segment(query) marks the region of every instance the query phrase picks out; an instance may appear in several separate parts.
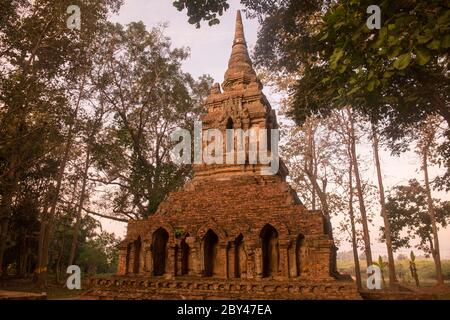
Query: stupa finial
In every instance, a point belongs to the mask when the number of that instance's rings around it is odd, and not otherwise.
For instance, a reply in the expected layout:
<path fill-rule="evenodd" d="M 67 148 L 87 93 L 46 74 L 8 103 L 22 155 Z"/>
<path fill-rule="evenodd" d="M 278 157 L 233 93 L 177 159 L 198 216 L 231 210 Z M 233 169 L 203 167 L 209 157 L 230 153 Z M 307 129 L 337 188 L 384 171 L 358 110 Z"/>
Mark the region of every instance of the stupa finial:
<path fill-rule="evenodd" d="M 223 84 L 224 91 L 228 91 L 238 86 L 256 81 L 256 73 L 253 68 L 251 60 L 249 55 L 245 38 L 241 14 L 239 9 L 236 16 L 235 35 L 232 47 L 232 50 L 228 65 L 228 68 L 225 74 L 225 80 Z"/>

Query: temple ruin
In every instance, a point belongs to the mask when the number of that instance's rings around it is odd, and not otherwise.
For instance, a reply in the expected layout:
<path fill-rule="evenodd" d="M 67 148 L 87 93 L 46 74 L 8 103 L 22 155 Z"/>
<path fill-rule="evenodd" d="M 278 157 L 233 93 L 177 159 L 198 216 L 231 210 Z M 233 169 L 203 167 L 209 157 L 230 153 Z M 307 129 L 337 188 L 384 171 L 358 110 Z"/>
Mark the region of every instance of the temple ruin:
<path fill-rule="evenodd" d="M 335 269 L 335 248 L 329 219 L 319 211 L 308 210 L 301 202 L 296 193 L 285 180 L 288 172 L 281 159 L 278 171 L 276 175 L 261 175 L 261 164 L 194 164 L 194 177 L 181 190 L 170 193 L 160 205 L 156 213 L 146 220 L 129 222 L 126 238 L 121 245 L 117 275 L 107 279 L 92 279 L 90 295 L 107 299 L 353 299 L 359 298 L 354 281 L 340 278 Z M 205 113 L 202 117 L 203 131 L 213 128 L 221 130 L 259 128 L 278 129 L 276 114 L 262 91 L 262 85 L 253 67 L 249 56 L 240 11 L 237 12 L 236 29 L 227 71 L 222 85 L 215 84 L 205 102 Z"/>

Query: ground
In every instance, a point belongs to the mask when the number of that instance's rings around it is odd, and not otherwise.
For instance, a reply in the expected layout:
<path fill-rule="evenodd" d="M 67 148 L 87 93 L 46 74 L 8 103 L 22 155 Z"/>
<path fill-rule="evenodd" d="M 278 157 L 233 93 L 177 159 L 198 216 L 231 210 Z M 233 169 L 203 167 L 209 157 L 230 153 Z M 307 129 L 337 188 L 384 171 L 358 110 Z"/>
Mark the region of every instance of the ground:
<path fill-rule="evenodd" d="M 426 259 L 419 259 L 416 263 L 419 274 L 421 286 L 418 290 L 414 288 L 414 284 L 409 273 L 405 273 L 402 284 L 415 291 L 412 295 L 407 298 L 411 299 L 415 295 L 423 298 L 432 297 L 433 299 L 450 300 L 450 260 L 442 260 L 444 274 L 446 277 L 445 286 L 440 287 L 436 287 L 433 279 L 434 267 L 433 261 Z M 31 279 L 16 279 L 11 277 L 0 281 L 0 299 L 6 295 L 13 296 L 18 294 L 13 292 L 41 294 L 42 290 L 38 288 L 32 283 Z M 50 286 L 46 289 L 47 299 L 54 300 L 72 300 L 79 299 L 86 290 L 69 290 L 61 284 L 59 285 L 54 284 L 54 278 L 50 278 Z M 353 274 L 353 261 L 338 260 L 338 268 L 341 273 Z M 386 299 L 390 297 L 386 292 L 379 292 L 376 294 L 366 295 L 365 298 Z M 396 261 L 397 270 L 408 270 L 408 260 Z M 109 278 L 110 274 L 96 275 L 96 277 L 102 277 Z M 82 283 L 82 288 L 86 288 L 86 281 Z M 362 268 L 365 266 L 365 262 L 361 261 Z M 24 297 L 28 296 L 25 293 Z"/>

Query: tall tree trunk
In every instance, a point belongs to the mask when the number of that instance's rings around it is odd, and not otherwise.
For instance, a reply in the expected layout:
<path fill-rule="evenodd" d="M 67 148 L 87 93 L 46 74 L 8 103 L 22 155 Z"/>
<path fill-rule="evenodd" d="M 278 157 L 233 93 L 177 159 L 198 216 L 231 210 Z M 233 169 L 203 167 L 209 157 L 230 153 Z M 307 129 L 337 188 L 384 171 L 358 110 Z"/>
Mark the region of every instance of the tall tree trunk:
<path fill-rule="evenodd" d="M 437 226 L 434 207 L 433 202 L 429 180 L 428 169 L 428 154 L 429 148 L 427 144 L 424 148 L 422 158 L 423 164 L 422 169 L 424 173 L 425 185 L 426 192 L 427 196 L 427 200 L 428 212 L 430 216 L 432 226 L 434 245 L 431 249 L 435 265 L 437 280 L 438 285 L 444 285 L 441 263 L 439 243 Z M 431 141 L 431 139 L 428 140 Z"/>
<path fill-rule="evenodd" d="M 386 209 L 384 189 L 381 168 L 379 154 L 379 146 L 378 137 L 377 133 L 376 128 L 372 122 L 373 145 L 374 155 L 376 167 L 379 190 L 380 199 L 381 213 L 384 223 L 384 232 L 387 250 L 388 256 L 389 278 L 389 283 L 391 287 L 397 282 L 396 275 L 395 266 L 395 262 L 393 254 L 392 244 L 391 237 L 390 224 L 388 214 Z"/>
<path fill-rule="evenodd" d="M 347 112 L 349 117 L 350 125 L 349 129 L 352 159 L 354 170 L 357 191 L 362 222 L 363 230 L 363 236 L 367 266 L 371 266 L 373 262 L 372 257 L 370 240 L 370 236 L 367 217 L 361 180 L 359 170 L 357 156 L 356 147 L 356 143 L 353 112 L 350 109 L 350 107 L 347 107 Z"/>
<path fill-rule="evenodd" d="M 305 159 L 305 167 L 312 179 L 316 180 L 317 179 L 317 175 L 314 169 L 313 170 L 314 164 L 314 156 L 315 156 L 313 144 L 314 136 L 312 125 L 313 124 L 309 121 L 308 121 L 304 124 L 306 125 L 307 143 L 307 151 Z M 311 192 L 311 200 L 312 210 L 316 210 L 316 190 L 314 186 L 313 185 Z"/>
<path fill-rule="evenodd" d="M 72 146 L 74 130 L 74 124 L 77 118 L 83 93 L 84 79 L 83 79 L 78 98 L 76 106 L 69 129 L 66 143 L 63 155 L 57 176 L 55 190 L 50 200 L 50 211 L 46 217 L 46 221 L 42 221 L 45 225 L 43 230 L 44 232 L 41 236 L 43 237 L 42 248 L 42 259 L 37 267 L 39 271 L 38 276 L 38 285 L 42 287 L 45 286 L 47 275 L 48 254 L 52 229 L 52 225 L 54 220 L 63 178 L 64 178 L 64 174 L 69 157 L 70 151 Z"/>
<path fill-rule="evenodd" d="M 17 177 L 17 168 L 19 164 L 19 158 L 14 153 L 11 157 L 11 161 L 8 167 L 8 172 L 2 184 L 2 194 L 0 205 L 0 277 L 7 271 L 3 268 L 5 264 L 4 261 L 4 255 L 6 248 L 8 236 L 9 227 L 9 223 L 11 218 L 13 201 L 13 197 L 15 193 L 18 184 Z"/>
<path fill-rule="evenodd" d="M 47 203 L 46 203 L 42 210 L 41 215 L 41 220 L 39 233 L 38 238 L 38 250 L 36 266 L 35 268 L 34 275 L 36 282 L 40 282 L 39 276 L 41 271 L 41 266 L 43 263 L 43 255 L 44 237 L 46 226 L 46 217 L 48 209 Z"/>
<path fill-rule="evenodd" d="M 12 209 L 12 204 L 13 194 L 12 190 L 7 190 L 3 195 L 1 200 L 0 207 L 0 219 L 1 227 L 0 225 L 1 230 L 0 237 L 0 277 L 6 273 L 6 267 L 4 271 L 5 262 L 4 261 L 4 254 L 6 250 L 7 241 L 8 237 L 9 223 L 11 217 Z"/>
<path fill-rule="evenodd" d="M 330 240 L 334 240 L 330 213 L 326 191 L 327 183 L 326 177 L 322 181 L 322 188 L 319 184 L 317 174 L 316 155 L 315 151 L 314 138 L 315 131 L 312 122 L 308 122 L 306 130 L 307 138 L 307 146 L 306 161 L 304 171 L 306 174 L 312 185 L 314 204 L 315 206 L 315 196 L 317 195 L 319 199 L 323 216 L 324 232 L 326 232 Z M 337 265 L 337 248 L 334 244 L 330 253 L 330 263 L 329 267 L 331 276 L 338 276 Z"/>
<path fill-rule="evenodd" d="M 65 246 L 65 233 L 63 233 L 62 243 L 59 251 L 56 266 L 56 284 L 58 284 L 60 283 L 61 273 L 61 267 L 63 254 Z"/>
<path fill-rule="evenodd" d="M 42 289 L 47 287 L 47 271 L 49 256 L 49 250 L 50 240 L 51 226 L 53 222 L 49 216 L 48 206 L 43 213 L 43 219 L 41 223 L 39 236 L 38 253 L 38 262 L 36 266 L 35 274 L 38 287 Z"/>
<path fill-rule="evenodd" d="M 4 254 L 6 250 L 8 232 L 9 224 L 9 218 L 5 216 L 6 217 L 1 217 L 0 234 L 0 277 L 4 275 L 6 272 L 6 267 L 4 271 Z M 2 201 L 3 203 L 3 198 Z"/>
<path fill-rule="evenodd" d="M 26 234 L 20 241 L 19 252 L 19 261 L 17 271 L 17 275 L 20 279 L 21 278 L 25 277 L 26 273 L 26 269 L 28 253 L 28 247 L 26 238 Z"/>
<path fill-rule="evenodd" d="M 0 244 L 0 277 L 3 273 L 4 257 L 4 253 L 6 249 L 6 245 L 9 221 L 12 210 L 12 200 L 17 188 L 19 175 L 18 170 L 21 160 L 20 151 L 17 147 L 13 147 L 10 153 L 10 160 L 9 162 L 6 181 L 2 181 L 2 188 L 4 188 L 2 196 L 2 200 L 0 206 L 0 221 L 1 225 Z M 21 90 L 25 90 L 24 95 L 29 87 L 26 83 L 28 74 L 30 70 L 30 66 L 35 59 L 37 52 L 41 45 L 44 38 L 48 31 L 49 27 L 54 20 L 54 17 L 50 17 L 49 21 L 47 22 L 38 39 L 30 51 L 30 55 L 23 65 L 22 70 L 17 88 L 21 88 Z M 21 136 L 27 118 L 28 110 L 28 103 L 25 103 L 18 106 L 18 112 L 14 113 L 17 119 L 15 124 L 13 125 L 14 131 L 12 135 L 15 139 Z"/>
<path fill-rule="evenodd" d="M 86 196 L 86 188 L 88 177 L 88 173 L 90 165 L 90 144 L 88 143 L 86 154 L 85 166 L 84 168 L 82 186 L 79 202 L 76 214 L 76 221 L 74 227 L 72 240 L 71 251 L 68 263 L 68 265 L 72 265 L 74 263 L 77 247 L 78 239 L 78 235 L 81 223 L 81 215 Z"/>
<path fill-rule="evenodd" d="M 352 173 L 353 169 L 352 166 L 351 153 L 349 149 L 349 207 L 349 212 L 351 227 L 352 245 L 354 260 L 355 268 L 355 272 L 356 282 L 358 290 L 362 290 L 362 282 L 360 264 L 359 265 L 358 247 L 356 233 L 354 214 L 353 207 L 353 185 L 352 178 L 353 180 Z"/>

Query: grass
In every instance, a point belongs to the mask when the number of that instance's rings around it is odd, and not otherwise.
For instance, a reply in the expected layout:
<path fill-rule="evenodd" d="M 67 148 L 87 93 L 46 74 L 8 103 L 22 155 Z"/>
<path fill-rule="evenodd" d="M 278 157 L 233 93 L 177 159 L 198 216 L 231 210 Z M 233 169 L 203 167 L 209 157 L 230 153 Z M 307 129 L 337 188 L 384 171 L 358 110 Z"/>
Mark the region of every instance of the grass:
<path fill-rule="evenodd" d="M 434 261 L 430 259 L 416 259 L 416 267 L 419 278 L 420 286 L 422 287 L 433 286 L 436 281 Z M 400 282 L 411 285 L 415 285 L 414 280 L 411 275 L 409 267 L 409 260 L 396 260 L 395 263 L 397 277 Z M 349 274 L 355 277 L 354 268 L 354 264 L 353 260 L 337 260 L 338 272 L 345 274 Z M 450 260 L 442 260 L 442 268 L 445 281 L 446 284 L 450 284 Z M 362 272 L 363 282 L 366 278 L 365 268 L 366 269 L 366 260 L 360 260 L 360 265 Z M 389 276 L 387 268 L 386 267 L 385 275 L 386 281 Z"/>
<path fill-rule="evenodd" d="M 86 290 L 71 290 L 67 289 L 64 284 L 56 284 L 52 275 L 50 275 L 48 283 L 48 287 L 44 290 L 36 286 L 36 285 L 31 278 L 24 279 L 10 278 L 6 279 L 2 279 L 0 283 L 0 290 L 13 291 L 22 292 L 39 293 L 46 292 L 48 299 L 53 300 L 71 300 L 75 299 Z M 82 288 L 87 286 L 82 284 Z"/>

